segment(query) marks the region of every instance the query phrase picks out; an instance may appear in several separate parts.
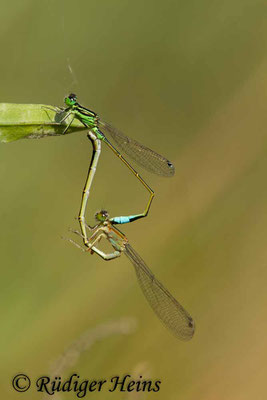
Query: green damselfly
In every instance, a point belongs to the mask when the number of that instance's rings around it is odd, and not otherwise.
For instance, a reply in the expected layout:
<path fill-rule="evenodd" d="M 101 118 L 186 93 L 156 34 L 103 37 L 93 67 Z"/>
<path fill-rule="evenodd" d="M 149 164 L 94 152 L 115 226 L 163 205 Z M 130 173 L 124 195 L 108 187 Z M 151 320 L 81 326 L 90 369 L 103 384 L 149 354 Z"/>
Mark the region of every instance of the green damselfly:
<path fill-rule="evenodd" d="M 108 211 L 102 210 L 95 215 L 97 223 L 94 227 L 86 226 L 92 232 L 86 248 L 82 247 L 74 241 L 68 238 L 68 240 L 84 251 L 98 254 L 103 259 L 107 261 L 117 258 L 123 253 L 129 258 L 134 267 L 138 282 L 148 302 L 158 317 L 169 330 L 178 338 L 182 340 L 188 340 L 192 338 L 195 330 L 195 325 L 191 316 L 183 307 L 157 279 L 142 259 L 132 247 L 123 233 L 113 225 L 131 223 L 135 218 L 134 216 L 126 216 L 109 218 Z M 107 239 L 113 247 L 114 251 L 110 253 L 106 253 L 96 247 L 102 238 Z M 83 236 L 77 231 L 72 231 L 80 236 Z"/>
<path fill-rule="evenodd" d="M 71 94 L 64 99 L 67 108 L 63 109 L 56 109 L 60 112 L 64 112 L 64 116 L 61 123 L 70 116 L 74 116 L 70 120 L 63 133 L 66 133 L 75 118 L 79 120 L 89 131 L 88 136 L 93 145 L 93 153 L 87 178 L 83 193 L 79 215 L 79 220 L 85 245 L 89 244 L 85 226 L 85 213 L 91 187 L 101 150 L 101 141 L 103 141 L 129 169 L 149 192 L 150 196 L 144 212 L 135 216 L 135 219 L 145 217 L 148 213 L 154 196 L 154 192 L 144 180 L 130 164 L 111 143 L 107 138 L 105 133 L 109 134 L 111 138 L 115 141 L 119 148 L 144 168 L 149 171 L 162 176 L 170 176 L 174 175 L 175 169 L 172 163 L 164 157 L 145 146 L 126 136 L 111 125 L 101 120 L 96 113 L 84 107 L 77 102 L 77 95 Z"/>

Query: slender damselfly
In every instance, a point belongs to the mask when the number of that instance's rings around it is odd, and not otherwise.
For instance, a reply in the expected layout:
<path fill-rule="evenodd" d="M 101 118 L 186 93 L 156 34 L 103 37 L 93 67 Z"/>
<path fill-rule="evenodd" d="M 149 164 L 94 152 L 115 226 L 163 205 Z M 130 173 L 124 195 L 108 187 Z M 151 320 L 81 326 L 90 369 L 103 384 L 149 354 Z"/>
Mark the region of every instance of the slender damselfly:
<path fill-rule="evenodd" d="M 70 120 L 63 133 L 66 133 L 75 118 L 79 120 L 89 131 L 88 137 L 91 141 L 93 145 L 93 153 L 83 193 L 79 215 L 78 219 L 81 227 L 81 231 L 84 239 L 84 244 L 87 245 L 88 241 L 85 225 L 85 213 L 91 187 L 101 150 L 101 141 L 103 141 L 115 154 L 130 170 L 148 191 L 150 196 L 144 212 L 136 215 L 139 218 L 145 217 L 148 213 L 155 193 L 139 174 L 111 143 L 107 138 L 105 133 L 109 134 L 121 150 L 148 171 L 163 176 L 170 176 L 174 175 L 175 169 L 172 163 L 164 157 L 154 151 L 134 140 L 128 137 L 116 129 L 111 125 L 101 120 L 96 113 L 84 107 L 77 102 L 77 95 L 71 94 L 64 99 L 67 108 L 64 109 L 56 108 L 58 112 L 64 113 L 61 123 L 69 117 L 74 116 Z"/>
<path fill-rule="evenodd" d="M 153 274 L 144 261 L 132 247 L 129 243 L 125 235 L 113 225 L 128 223 L 134 221 L 135 216 L 114 217 L 110 219 L 107 211 L 102 210 L 95 215 L 97 223 L 94 227 L 86 226 L 92 234 L 88 241 L 87 247 L 82 247 L 74 241 L 68 238 L 68 240 L 84 251 L 98 254 L 103 260 L 111 260 L 117 258 L 123 253 L 129 258 L 134 267 L 138 282 L 148 302 L 158 317 L 169 330 L 178 338 L 182 340 L 188 340 L 192 338 L 195 330 L 195 325 L 193 320 L 189 313 L 184 308 L 158 280 Z M 102 238 L 107 239 L 113 247 L 114 251 L 110 253 L 106 253 L 96 247 Z M 77 230 L 72 232 L 82 236 Z"/>

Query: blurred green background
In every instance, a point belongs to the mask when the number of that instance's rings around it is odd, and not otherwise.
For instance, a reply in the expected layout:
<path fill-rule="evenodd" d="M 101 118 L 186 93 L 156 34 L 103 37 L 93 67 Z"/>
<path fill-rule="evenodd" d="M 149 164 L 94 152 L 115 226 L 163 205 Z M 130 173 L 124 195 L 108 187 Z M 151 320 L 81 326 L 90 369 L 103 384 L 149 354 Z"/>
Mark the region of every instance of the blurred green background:
<path fill-rule="evenodd" d="M 266 373 L 267 330 L 266 311 L 267 252 L 266 243 L 267 228 L 266 41 L 266 1 L 170 1 L 83 0 L 78 2 L 15 0 L 2 5 L 0 20 L 1 64 L 1 102 L 49 104 L 61 106 L 65 95 L 72 91 L 78 94 L 80 102 L 129 135 L 168 157 L 176 165 L 176 176 L 170 180 L 142 173 L 157 193 L 149 217 L 123 228 L 133 247 L 137 250 L 157 276 L 193 316 L 196 322 L 196 334 L 189 343 L 179 342 L 161 325 L 147 304 L 137 284 L 133 269 L 126 257 L 107 263 L 96 257 L 84 254 L 60 238 L 69 236 L 68 227 L 78 227 L 76 219 L 91 152 L 91 144 L 83 133 L 39 140 L 26 140 L 0 145 L 0 169 L 1 189 L 0 206 L 1 290 L 1 369 L 0 380 L 1 394 L 7 400 L 22 397 L 12 390 L 10 382 L 15 373 L 26 372 L 32 380 L 49 373 L 50 364 L 86 331 L 121 317 L 134 317 L 138 327 L 131 333 L 106 336 L 82 355 L 66 373 L 77 372 L 85 378 L 105 378 L 134 371 L 145 363 L 151 377 L 162 381 L 160 392 L 137 397 L 117 392 L 88 394 L 95 399 L 151 398 L 174 400 L 264 399 L 266 395 L 265 377 Z M 103 206 L 114 216 L 142 212 L 147 200 L 147 193 L 104 145 L 88 209 L 88 221 L 92 223 L 94 212 Z M 32 388 L 23 398 L 38 399 L 42 396 Z M 75 398 L 74 393 L 63 395 L 64 399 Z"/>

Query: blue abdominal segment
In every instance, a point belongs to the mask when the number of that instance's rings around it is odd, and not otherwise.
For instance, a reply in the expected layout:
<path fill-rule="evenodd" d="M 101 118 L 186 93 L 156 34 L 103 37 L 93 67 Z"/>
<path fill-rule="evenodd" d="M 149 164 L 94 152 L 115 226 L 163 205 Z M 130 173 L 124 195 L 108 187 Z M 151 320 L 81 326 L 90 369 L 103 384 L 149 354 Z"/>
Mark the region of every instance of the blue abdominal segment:
<path fill-rule="evenodd" d="M 111 218 L 110 220 L 112 224 L 123 224 L 132 222 L 138 219 L 143 217 L 143 215 L 134 215 L 130 216 L 123 216 Z"/>

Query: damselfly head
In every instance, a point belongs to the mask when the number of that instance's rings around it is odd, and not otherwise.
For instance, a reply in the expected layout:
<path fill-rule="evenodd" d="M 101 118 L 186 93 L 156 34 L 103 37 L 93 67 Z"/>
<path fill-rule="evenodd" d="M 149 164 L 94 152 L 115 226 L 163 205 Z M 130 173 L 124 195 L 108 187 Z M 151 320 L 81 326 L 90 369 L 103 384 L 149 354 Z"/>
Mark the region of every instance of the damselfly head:
<path fill-rule="evenodd" d="M 100 222 L 103 222 L 107 220 L 108 218 L 109 220 L 109 215 L 107 211 L 105 210 L 100 210 L 102 211 L 98 211 L 95 215 L 95 219 Z"/>
<path fill-rule="evenodd" d="M 71 93 L 71 94 L 66 97 L 65 97 L 64 101 L 67 106 L 72 106 L 76 104 L 77 100 L 77 96 L 75 94 Z"/>

